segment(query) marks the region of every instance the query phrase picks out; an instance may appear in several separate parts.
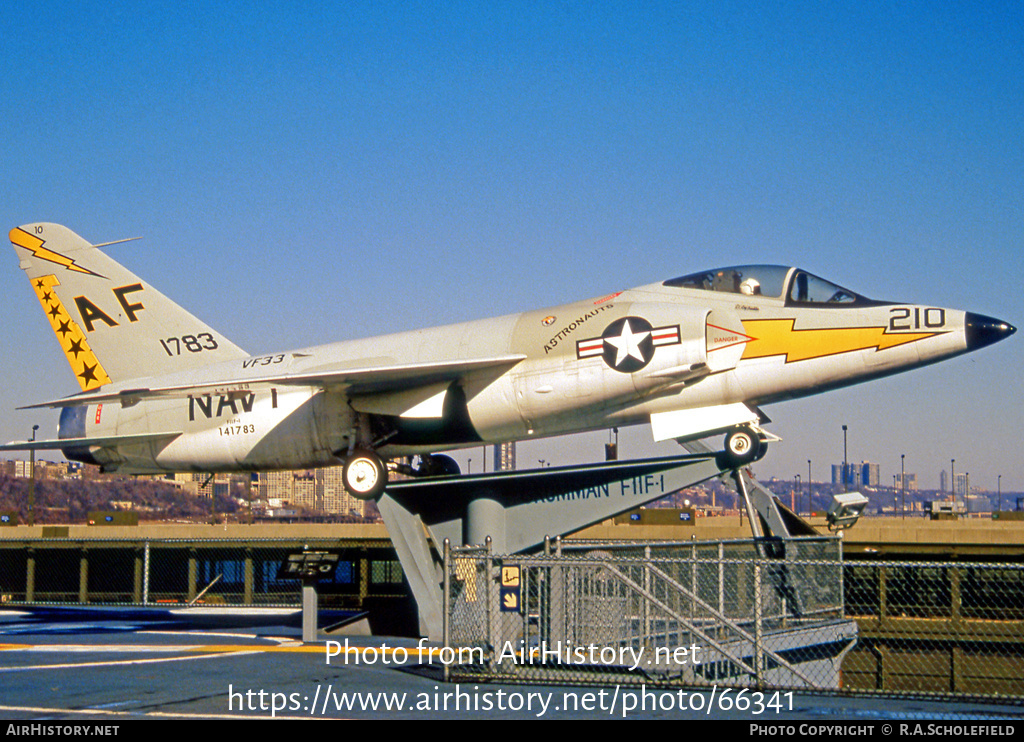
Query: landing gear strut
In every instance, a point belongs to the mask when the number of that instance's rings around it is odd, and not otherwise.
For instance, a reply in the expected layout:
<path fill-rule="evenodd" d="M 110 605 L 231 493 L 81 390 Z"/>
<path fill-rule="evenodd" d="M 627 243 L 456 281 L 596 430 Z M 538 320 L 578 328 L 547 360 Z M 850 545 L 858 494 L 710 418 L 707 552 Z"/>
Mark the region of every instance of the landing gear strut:
<path fill-rule="evenodd" d="M 353 497 L 363 500 L 369 500 L 377 498 L 384 490 L 388 482 L 388 470 L 382 459 L 373 450 L 363 449 L 355 449 L 348 456 L 343 466 L 342 477 L 345 488 Z"/>

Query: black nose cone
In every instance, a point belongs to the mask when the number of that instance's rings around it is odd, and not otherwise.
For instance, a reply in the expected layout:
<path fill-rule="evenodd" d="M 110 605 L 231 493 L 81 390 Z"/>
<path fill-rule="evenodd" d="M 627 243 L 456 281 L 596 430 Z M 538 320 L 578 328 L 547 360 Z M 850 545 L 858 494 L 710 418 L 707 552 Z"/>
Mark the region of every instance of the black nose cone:
<path fill-rule="evenodd" d="M 968 350 L 973 350 L 990 345 L 1011 335 L 1016 332 L 1016 328 L 1008 323 L 994 318 L 969 312 L 965 316 L 965 333 Z"/>

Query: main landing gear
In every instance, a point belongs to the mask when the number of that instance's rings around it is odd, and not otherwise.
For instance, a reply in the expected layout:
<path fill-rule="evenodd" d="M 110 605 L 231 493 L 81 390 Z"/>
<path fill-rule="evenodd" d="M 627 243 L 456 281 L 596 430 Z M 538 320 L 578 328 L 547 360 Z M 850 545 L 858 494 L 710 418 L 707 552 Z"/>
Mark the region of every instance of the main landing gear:
<path fill-rule="evenodd" d="M 725 452 L 731 467 L 735 469 L 741 468 L 763 458 L 767 451 L 767 436 L 750 426 L 742 426 L 729 432 L 725 439 Z"/>
<path fill-rule="evenodd" d="M 365 500 L 375 499 L 384 492 L 389 480 L 388 465 L 371 449 L 356 448 L 345 457 L 342 473 L 343 483 L 349 494 L 358 499 Z M 419 465 L 415 468 L 407 464 L 399 464 L 396 468 L 399 472 L 416 478 L 425 477 L 454 476 L 462 473 L 458 464 L 452 457 L 440 454 L 422 454 L 420 458 Z"/>
<path fill-rule="evenodd" d="M 345 488 L 353 497 L 363 500 L 375 499 L 383 493 L 388 481 L 388 469 L 383 460 L 373 450 L 356 448 L 348 455 L 343 466 L 342 477 Z"/>

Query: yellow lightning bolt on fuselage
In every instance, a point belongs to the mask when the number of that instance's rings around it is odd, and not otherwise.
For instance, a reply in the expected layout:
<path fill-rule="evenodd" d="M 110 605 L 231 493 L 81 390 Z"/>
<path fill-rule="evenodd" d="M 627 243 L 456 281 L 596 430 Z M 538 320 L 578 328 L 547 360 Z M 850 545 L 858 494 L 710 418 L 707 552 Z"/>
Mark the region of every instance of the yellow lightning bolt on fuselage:
<path fill-rule="evenodd" d="M 823 357 L 861 350 L 873 349 L 879 351 L 932 337 L 944 333 L 936 332 L 889 332 L 887 327 L 870 326 L 865 327 L 794 329 L 795 319 L 777 319 L 773 320 L 747 320 L 743 322 L 745 332 L 753 338 L 747 343 L 742 359 L 746 360 L 781 355 L 785 355 L 787 363 Z"/>
<path fill-rule="evenodd" d="M 69 270 L 99 277 L 99 274 L 77 265 L 74 260 L 44 247 L 44 240 L 19 228 L 13 228 L 9 234 L 9 238 L 12 243 L 31 251 L 36 257 L 63 267 Z"/>

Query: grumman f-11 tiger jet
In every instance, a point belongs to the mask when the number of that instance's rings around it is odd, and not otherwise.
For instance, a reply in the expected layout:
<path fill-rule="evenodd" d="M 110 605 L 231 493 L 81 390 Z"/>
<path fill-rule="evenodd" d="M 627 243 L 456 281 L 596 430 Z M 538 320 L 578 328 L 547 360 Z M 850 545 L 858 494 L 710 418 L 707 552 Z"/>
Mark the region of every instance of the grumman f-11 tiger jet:
<path fill-rule="evenodd" d="M 736 468 L 764 456 L 767 444 L 762 405 L 890 375 L 989 345 L 1016 332 L 1007 322 L 953 309 L 872 300 L 799 269 L 767 265 L 738 266 L 696 273 L 571 304 L 478 321 L 312 347 L 254 354 L 242 349 L 65 227 L 37 222 L 11 230 L 9 239 L 82 390 L 76 395 L 32 406 L 61 408 L 58 439 L 9 443 L 4 450 L 59 449 L 69 459 L 101 465 L 103 470 L 131 473 L 249 471 L 343 465 L 346 488 L 358 498 L 376 498 L 387 484 L 390 469 L 423 476 L 459 473 L 454 461 L 436 451 L 648 423 L 656 440 L 691 440 L 725 432 L 725 452 Z"/>

